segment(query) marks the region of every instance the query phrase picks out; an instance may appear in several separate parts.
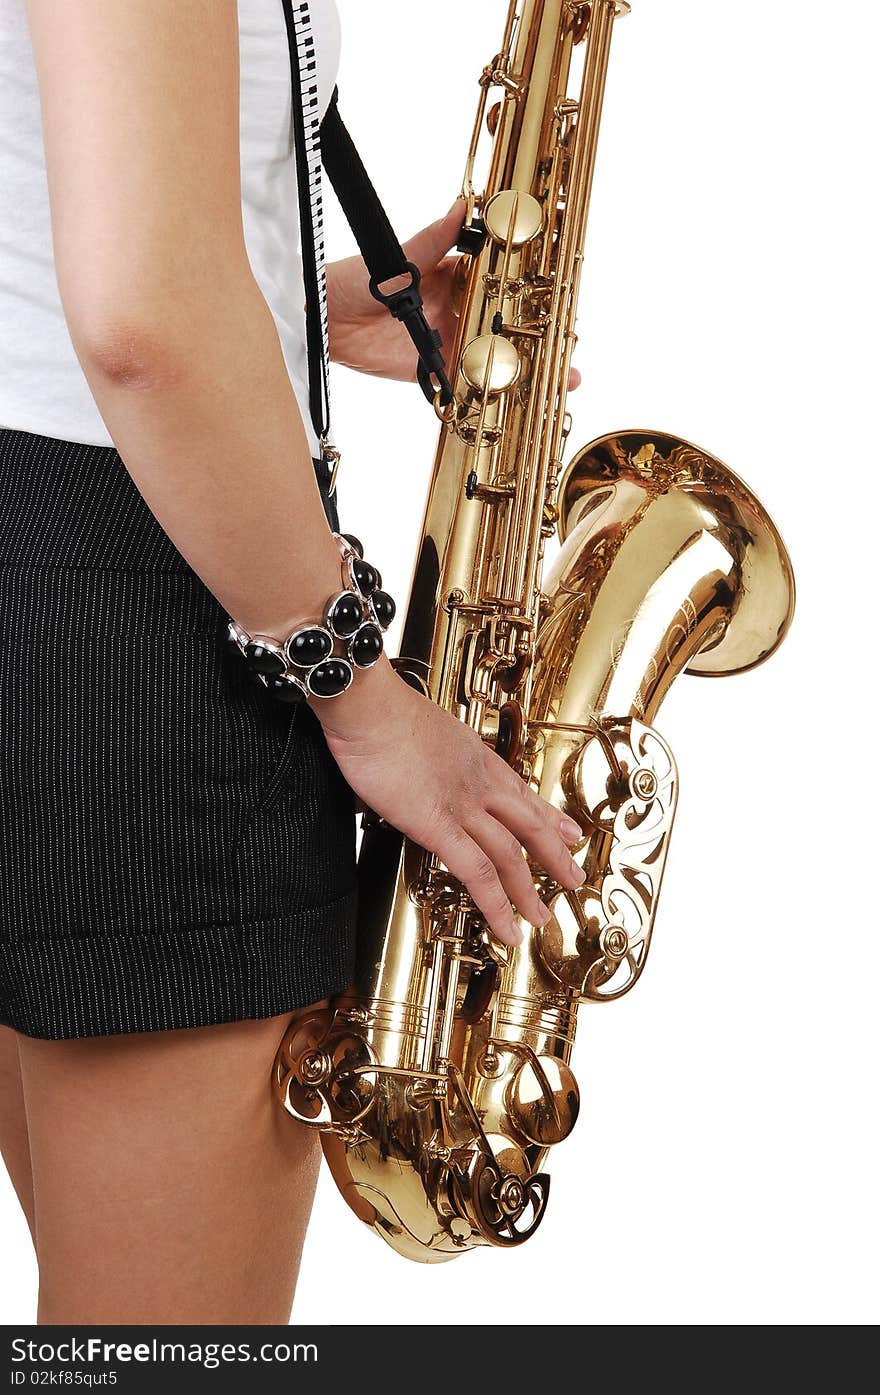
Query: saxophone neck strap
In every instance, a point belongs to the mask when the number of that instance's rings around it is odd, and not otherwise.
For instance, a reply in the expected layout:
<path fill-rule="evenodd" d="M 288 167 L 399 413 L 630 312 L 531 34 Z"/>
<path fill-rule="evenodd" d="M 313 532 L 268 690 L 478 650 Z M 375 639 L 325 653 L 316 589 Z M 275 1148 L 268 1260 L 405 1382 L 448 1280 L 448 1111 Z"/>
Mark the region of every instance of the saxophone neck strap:
<path fill-rule="evenodd" d="M 420 291 L 420 270 L 407 259 L 338 109 L 338 91 L 335 87 L 324 120 L 320 121 L 316 52 L 307 0 L 281 0 L 289 46 L 292 94 L 291 113 L 296 165 L 306 317 L 310 416 L 325 459 L 338 460 L 338 454 L 329 443 L 330 415 L 329 386 L 329 323 L 325 267 L 321 169 L 323 165 L 358 244 L 370 276 L 370 292 L 407 330 L 419 355 L 417 377 L 424 394 L 432 404 L 437 391 L 444 406 L 453 396 L 441 352 L 441 337 L 426 318 Z M 382 292 L 382 284 L 405 275 L 409 284 L 390 293 Z"/>
<path fill-rule="evenodd" d="M 439 332 L 430 325 L 425 314 L 420 288 L 421 273 L 418 267 L 407 258 L 339 112 L 338 91 L 336 87 L 321 126 L 321 148 L 323 164 L 341 206 L 354 234 L 370 276 L 369 291 L 408 332 L 419 355 L 418 380 L 426 399 L 431 403 L 439 390 L 443 406 L 451 399 L 452 393 L 441 352 L 442 341 Z M 409 284 L 392 292 L 382 292 L 382 284 L 405 275 Z"/>

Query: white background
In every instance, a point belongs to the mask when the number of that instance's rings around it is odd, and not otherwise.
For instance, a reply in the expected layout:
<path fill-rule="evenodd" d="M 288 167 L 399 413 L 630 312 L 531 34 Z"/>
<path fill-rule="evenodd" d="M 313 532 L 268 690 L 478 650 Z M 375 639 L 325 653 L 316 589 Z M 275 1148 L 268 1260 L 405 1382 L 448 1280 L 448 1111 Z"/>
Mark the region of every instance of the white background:
<path fill-rule="evenodd" d="M 749 6 L 725 0 L 636 0 L 632 17 L 617 25 L 593 199 L 575 360 L 586 382 L 571 398 L 574 446 L 610 429 L 651 426 L 682 434 L 720 455 L 757 490 L 787 540 L 798 583 L 797 613 L 788 640 L 763 668 L 728 680 L 679 679 L 657 721 L 679 760 L 682 791 L 649 965 L 636 991 L 616 1005 L 583 1009 L 575 1061 L 584 1100 L 575 1135 L 551 1155 L 552 1197 L 542 1229 L 516 1253 L 479 1251 L 437 1267 L 407 1265 L 351 1217 L 326 1173 L 320 1186 L 293 1317 L 298 1321 L 619 1324 L 876 1322 L 876 1062 L 877 1056 L 876 741 L 877 420 L 876 57 L 880 25 L 873 0 L 781 0 Z M 475 106 L 477 74 L 500 45 L 506 1 L 338 0 L 343 24 L 341 107 L 401 236 L 442 215 L 457 194 Z M 343 526 L 363 536 L 394 594 L 406 594 L 437 431 L 417 389 L 334 370 L 334 417 L 345 458 L 339 486 Z M 0 1266 L 0 1311 L 5 1322 L 32 1321 L 36 1283 L 27 1234 L 4 1176 L 0 1181 L 0 1233 L 22 1259 Z M 347 255 L 355 246 L 333 204 L 330 255 Z"/>

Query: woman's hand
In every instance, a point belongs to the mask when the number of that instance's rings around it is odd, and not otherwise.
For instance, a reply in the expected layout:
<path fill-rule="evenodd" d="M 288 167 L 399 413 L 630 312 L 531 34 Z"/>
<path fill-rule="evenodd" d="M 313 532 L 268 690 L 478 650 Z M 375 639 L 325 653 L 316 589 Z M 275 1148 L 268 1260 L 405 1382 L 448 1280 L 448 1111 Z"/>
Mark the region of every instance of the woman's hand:
<path fill-rule="evenodd" d="M 369 292 L 369 276 L 362 258 L 356 255 L 327 265 L 327 285 L 331 360 L 362 372 L 402 381 L 416 381 L 417 353 L 406 331 Z M 445 216 L 404 243 L 406 258 L 420 268 L 422 295 L 427 319 L 440 333 L 446 359 L 456 335 L 457 319 L 452 307 L 452 276 L 459 257 L 444 255 L 455 245 L 466 211 L 466 201 L 459 199 Z M 576 388 L 581 381 L 578 370 L 571 369 L 569 388 Z M 392 280 L 388 287 L 393 290 L 398 282 Z"/>
<path fill-rule="evenodd" d="M 332 755 L 355 794 L 372 810 L 423 848 L 435 853 L 464 885 L 498 940 L 515 945 L 523 939 L 510 904 L 535 925 L 544 925 L 551 915 L 535 891 L 531 872 L 523 856 L 523 846 L 558 883 L 571 890 L 584 882 L 584 872 L 574 862 L 566 845 L 582 839 L 581 828 L 535 794 L 473 730 L 404 683 L 384 656 L 372 671 L 360 675 L 351 689 L 340 698 L 313 704 Z"/>

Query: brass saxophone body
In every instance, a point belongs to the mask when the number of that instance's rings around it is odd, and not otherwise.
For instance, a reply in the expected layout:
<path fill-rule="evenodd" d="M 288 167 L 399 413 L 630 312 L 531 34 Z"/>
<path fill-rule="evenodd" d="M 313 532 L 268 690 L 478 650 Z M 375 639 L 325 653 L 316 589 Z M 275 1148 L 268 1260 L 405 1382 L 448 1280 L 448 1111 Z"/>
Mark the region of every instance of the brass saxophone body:
<path fill-rule="evenodd" d="M 678 774 L 669 747 L 652 725 L 665 692 L 679 672 L 724 675 L 757 665 L 775 649 L 790 625 L 795 589 L 784 543 L 756 497 L 724 464 L 688 442 L 652 431 L 624 431 L 599 439 L 562 464 L 569 423 L 565 405 L 586 224 L 612 29 L 626 5 L 610 0 L 511 0 L 501 51 L 485 69 L 463 191 L 469 202 L 459 279 L 459 331 L 448 361 L 455 399 L 437 410 L 442 423 L 397 665 L 408 679 L 480 733 L 542 797 L 579 822 L 584 836 L 574 852 L 588 874 L 582 888 L 566 892 L 535 868 L 536 884 L 554 917 L 512 950 L 492 940 L 466 892 L 435 859 L 382 823 L 365 828 L 359 864 L 359 961 L 356 982 L 326 1010 L 293 1024 L 279 1047 L 273 1078 L 279 1102 L 290 1114 L 318 1126 L 333 1179 L 356 1214 L 405 1257 L 436 1263 L 481 1244 L 516 1245 L 528 1238 L 544 1216 L 549 1182 L 543 1168 L 550 1147 L 568 1137 L 577 1119 L 579 1094 L 570 1063 L 580 1003 L 612 1000 L 632 987 L 645 965 L 676 800 Z M 492 138 L 482 195 L 473 186 L 487 118 Z M 562 548 L 544 577 L 544 546 L 558 531 Z"/>

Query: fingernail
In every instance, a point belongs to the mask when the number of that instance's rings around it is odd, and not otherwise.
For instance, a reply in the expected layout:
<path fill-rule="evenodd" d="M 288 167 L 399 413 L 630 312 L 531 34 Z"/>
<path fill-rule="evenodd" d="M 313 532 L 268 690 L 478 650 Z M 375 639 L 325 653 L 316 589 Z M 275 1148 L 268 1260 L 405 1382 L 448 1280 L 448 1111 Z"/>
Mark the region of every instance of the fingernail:
<path fill-rule="evenodd" d="M 543 905 L 541 918 L 535 922 L 537 928 L 542 928 L 548 924 L 553 917 L 553 913 L 548 906 Z"/>
<path fill-rule="evenodd" d="M 573 819 L 568 816 L 563 816 L 560 823 L 560 829 L 561 835 L 566 841 L 571 842 L 579 841 L 583 835 L 580 825 Z"/>
<path fill-rule="evenodd" d="M 515 918 L 511 918 L 510 931 L 509 931 L 511 938 L 509 942 L 515 945 L 521 944 L 524 937 L 522 929 Z"/>
<path fill-rule="evenodd" d="M 573 884 L 575 888 L 582 885 L 586 879 L 586 871 L 572 860 L 571 868 L 572 874 L 575 879 Z"/>

